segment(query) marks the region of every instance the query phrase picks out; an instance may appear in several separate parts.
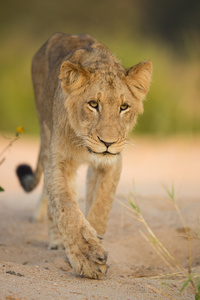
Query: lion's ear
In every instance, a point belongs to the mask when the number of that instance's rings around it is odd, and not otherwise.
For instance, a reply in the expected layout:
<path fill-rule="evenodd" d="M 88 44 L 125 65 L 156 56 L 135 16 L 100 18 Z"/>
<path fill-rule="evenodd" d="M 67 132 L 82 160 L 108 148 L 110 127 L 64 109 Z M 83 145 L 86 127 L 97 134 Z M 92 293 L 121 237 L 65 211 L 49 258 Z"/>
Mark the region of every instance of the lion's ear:
<path fill-rule="evenodd" d="M 67 93 L 71 93 L 72 91 L 76 90 L 86 83 L 89 77 L 89 71 L 80 64 L 76 64 L 69 61 L 64 61 L 61 66 L 60 70 L 60 74 L 59 78 L 61 79 L 61 83 L 63 90 L 67 92 Z"/>
<path fill-rule="evenodd" d="M 127 70 L 127 74 L 126 79 L 128 85 L 130 89 L 136 98 L 141 101 L 143 100 L 147 93 L 148 92 L 151 80 L 152 70 L 152 63 L 149 61 L 144 61 Z"/>

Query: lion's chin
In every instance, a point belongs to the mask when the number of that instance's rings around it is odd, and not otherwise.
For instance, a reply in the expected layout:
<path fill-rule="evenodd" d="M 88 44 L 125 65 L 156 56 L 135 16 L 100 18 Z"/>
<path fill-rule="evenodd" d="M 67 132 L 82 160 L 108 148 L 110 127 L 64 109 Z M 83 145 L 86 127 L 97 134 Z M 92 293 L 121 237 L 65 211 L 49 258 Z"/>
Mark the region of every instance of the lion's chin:
<path fill-rule="evenodd" d="M 91 163 L 96 167 L 100 166 L 101 167 L 109 167 L 117 162 L 120 156 L 120 152 L 118 153 L 114 153 L 114 154 L 107 151 L 101 152 L 96 152 L 92 150 L 89 148 L 87 148 L 87 149 L 90 154 L 89 159 L 90 163 Z"/>
<path fill-rule="evenodd" d="M 112 155 L 119 155 L 120 153 L 121 152 L 113 153 L 108 151 L 98 152 L 92 150 L 91 148 L 87 147 L 88 152 L 91 153 L 99 155 L 107 156 Z"/>

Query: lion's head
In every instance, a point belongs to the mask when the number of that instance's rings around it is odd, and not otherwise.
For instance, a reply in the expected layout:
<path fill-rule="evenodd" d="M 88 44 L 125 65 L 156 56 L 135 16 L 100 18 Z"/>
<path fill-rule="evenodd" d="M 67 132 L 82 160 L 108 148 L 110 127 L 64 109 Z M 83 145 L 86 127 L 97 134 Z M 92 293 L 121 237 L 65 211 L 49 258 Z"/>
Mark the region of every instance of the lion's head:
<path fill-rule="evenodd" d="M 65 105 L 67 111 L 70 124 L 76 134 L 84 140 L 84 144 L 88 151 L 97 155 L 104 156 L 106 155 L 111 156 L 119 154 L 124 147 L 126 134 L 133 126 L 136 122 L 137 116 L 143 112 L 143 100 L 148 92 L 151 79 L 152 65 L 150 61 L 144 61 L 129 69 L 122 67 L 110 51 L 104 45 L 95 42 L 93 45 L 76 51 L 62 63 L 60 73 L 61 85 L 64 93 Z"/>

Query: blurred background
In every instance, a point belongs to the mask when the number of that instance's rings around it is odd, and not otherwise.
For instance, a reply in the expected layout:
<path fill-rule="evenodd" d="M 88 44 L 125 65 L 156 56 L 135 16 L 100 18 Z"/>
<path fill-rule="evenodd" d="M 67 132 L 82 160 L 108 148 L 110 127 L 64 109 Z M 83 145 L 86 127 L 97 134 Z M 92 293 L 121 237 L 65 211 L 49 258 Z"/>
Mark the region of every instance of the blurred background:
<path fill-rule="evenodd" d="M 1 1 L 0 12 L 0 132 L 14 132 L 19 125 L 23 126 L 27 134 L 39 134 L 39 129 L 33 94 L 30 71 L 31 59 L 40 46 L 54 33 L 59 31 L 73 34 L 86 33 L 91 34 L 115 53 L 125 67 L 129 67 L 143 60 L 148 59 L 152 61 L 154 66 L 153 79 L 145 106 L 145 113 L 140 118 L 136 129 L 137 133 L 160 135 L 183 134 L 192 135 L 200 132 L 200 0 L 125 0 L 121 1 L 113 0 L 59 0 L 55 1 L 49 0 L 36 0 L 32 1 L 22 0 Z"/>

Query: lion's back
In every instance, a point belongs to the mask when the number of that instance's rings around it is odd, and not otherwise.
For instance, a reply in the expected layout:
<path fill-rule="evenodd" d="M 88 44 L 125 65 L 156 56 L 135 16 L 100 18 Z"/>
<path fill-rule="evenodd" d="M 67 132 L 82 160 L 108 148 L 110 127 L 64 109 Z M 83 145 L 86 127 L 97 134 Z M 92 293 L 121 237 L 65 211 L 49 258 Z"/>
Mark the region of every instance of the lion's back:
<path fill-rule="evenodd" d="M 32 63 L 32 76 L 35 98 L 40 123 L 46 120 L 46 124 L 50 127 L 52 110 L 52 105 L 54 96 L 58 81 L 60 65 L 64 58 L 68 56 L 76 50 L 80 48 L 85 47 L 90 44 L 96 41 L 93 37 L 87 34 L 75 35 L 61 33 L 57 33 L 52 36 L 41 47 L 36 53 L 33 58 Z"/>

